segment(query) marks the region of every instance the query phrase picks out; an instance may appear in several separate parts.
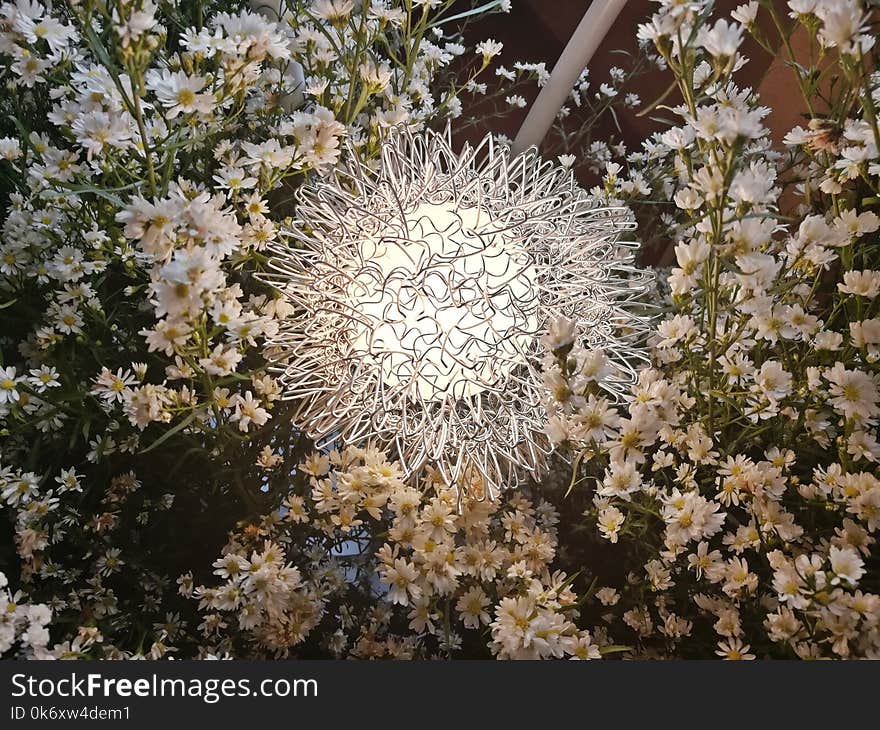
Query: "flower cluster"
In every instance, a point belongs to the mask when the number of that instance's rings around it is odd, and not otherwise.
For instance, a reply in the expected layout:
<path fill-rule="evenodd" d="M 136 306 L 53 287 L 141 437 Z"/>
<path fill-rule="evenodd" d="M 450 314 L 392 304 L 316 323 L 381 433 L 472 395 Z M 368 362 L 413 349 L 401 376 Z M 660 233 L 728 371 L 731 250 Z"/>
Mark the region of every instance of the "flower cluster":
<path fill-rule="evenodd" d="M 205 615 L 200 629 L 214 654 L 232 651 L 226 626 L 233 621 L 255 655 L 287 653 L 292 647 L 313 642 L 310 633 L 335 655 L 361 658 L 455 656 L 463 650 L 490 652 L 502 658 L 600 657 L 600 645 L 572 622 L 578 617 L 570 577 L 549 567 L 557 554 L 557 511 L 547 502 L 516 495 L 504 503 L 461 496 L 432 474 L 420 490 L 404 482 L 400 467 L 375 450 L 350 447 L 345 450 L 311 454 L 297 469 L 305 478 L 276 511 L 234 533 L 214 568 L 222 584 L 194 587 L 191 574 L 181 578 L 181 593 L 198 599 Z M 480 486 L 471 484 L 470 495 Z"/>
<path fill-rule="evenodd" d="M 472 11 L 453 15 L 455 0 L 414 0 L 410 3 L 391 0 L 370 0 L 366 2 L 351 0 L 316 0 L 304 7 L 294 3 L 288 9 L 282 0 L 275 3 L 279 16 L 288 21 L 293 32 L 296 58 L 303 66 L 305 92 L 327 108 L 349 128 L 349 140 L 368 158 L 377 154 L 383 129 L 404 126 L 418 129 L 439 115 L 457 119 L 463 112 L 462 94 L 483 95 L 487 87 L 478 79 L 502 49 L 502 45 L 490 39 L 479 42 L 470 53 L 459 31 L 447 32 L 450 20 L 470 17 L 477 13 L 510 12 L 510 0 L 483 3 Z"/>
<path fill-rule="evenodd" d="M 49 641 L 49 633 L 47 626 L 51 619 L 51 611 L 46 605 L 28 603 L 25 597 L 20 591 L 12 594 L 8 588 L 8 581 L 4 573 L 0 572 L 0 654 L 4 653 L 17 644 L 21 644 L 21 651 L 27 656 L 42 658 L 46 653 L 46 648 Z"/>
<path fill-rule="evenodd" d="M 711 3 L 666 3 L 640 31 L 675 77 L 683 102 L 673 109 L 682 123 L 663 130 L 628 158 L 629 170 L 611 162 L 598 196 L 615 201 L 670 200 L 656 224 L 675 244 L 675 264 L 663 284 L 669 312 L 658 322 L 652 342 L 653 367 L 642 370 L 622 412 L 609 407 L 601 392 L 602 354 L 573 350 L 556 337 L 547 342 L 558 365 L 548 370 L 553 439 L 573 445 L 580 455 L 572 486 L 579 491 L 587 519 L 622 561 L 610 630 L 639 655 L 757 657 L 875 657 L 880 655 L 880 596 L 870 592 L 870 561 L 876 557 L 880 396 L 877 343 L 880 273 L 876 233 L 880 220 L 870 206 L 878 191 L 877 77 L 869 60 L 874 38 L 864 31 L 865 17 L 857 2 L 788 2 L 793 20 L 807 32 L 817 64 L 830 65 L 842 84 L 829 91 L 831 114 L 820 117 L 812 106 L 818 75 L 790 58 L 812 120 L 785 136 L 786 151 L 775 151 L 763 120 L 769 112 L 752 90 L 737 87 L 734 75 L 746 60 L 739 49 L 747 31 L 770 50 L 762 16 L 784 29 L 773 3 L 750 2 L 734 10 L 733 19 L 713 19 Z M 838 95 L 855 94 L 855 107 Z"/>
<path fill-rule="evenodd" d="M 22 561 L 6 575 L 56 615 L 59 641 L 94 656 L 163 655 L 172 649 L 203 655 L 193 641 L 180 642 L 190 623 L 179 614 L 191 606 L 175 592 L 175 580 L 203 546 L 214 552 L 238 517 L 266 512 L 278 495 L 264 491 L 267 470 L 302 444 L 280 402 L 278 384 L 268 373 L 265 340 L 294 311 L 258 278 L 268 244 L 283 236 L 296 210 L 292 193 L 305 179 L 329 174 L 340 161 L 345 137 L 363 164 L 373 164 L 381 129 L 400 122 L 416 128 L 455 112 L 452 58 L 467 54 L 455 23 L 445 24 L 453 2 L 356 3 L 344 0 L 241 6 L 226 2 L 159 4 L 146 0 L 49 4 L 11 0 L 0 5 L 0 74 L 8 90 L 0 149 L 4 208 L 0 262 L 0 496 L 9 533 L 8 550 Z M 474 80 L 492 60 L 481 50 L 468 52 Z M 476 9 L 477 15 L 506 9 L 501 2 Z M 181 549 L 167 549 L 171 534 Z"/>

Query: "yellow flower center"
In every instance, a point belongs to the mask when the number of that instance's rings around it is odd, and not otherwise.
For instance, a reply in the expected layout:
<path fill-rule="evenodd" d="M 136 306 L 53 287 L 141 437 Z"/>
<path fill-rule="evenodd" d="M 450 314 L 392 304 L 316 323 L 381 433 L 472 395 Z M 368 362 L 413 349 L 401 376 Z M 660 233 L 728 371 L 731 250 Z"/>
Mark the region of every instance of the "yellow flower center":
<path fill-rule="evenodd" d="M 178 103 L 183 106 L 189 106 L 193 104 L 195 100 L 195 94 L 192 90 L 188 89 L 183 89 L 178 92 L 177 97 Z"/>

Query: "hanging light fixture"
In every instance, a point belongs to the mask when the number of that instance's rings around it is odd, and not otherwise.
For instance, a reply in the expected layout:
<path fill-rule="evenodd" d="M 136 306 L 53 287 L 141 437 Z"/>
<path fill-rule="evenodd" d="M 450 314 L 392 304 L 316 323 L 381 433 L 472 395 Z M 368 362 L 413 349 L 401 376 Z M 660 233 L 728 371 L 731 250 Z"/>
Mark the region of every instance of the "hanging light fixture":
<path fill-rule="evenodd" d="M 352 152 L 331 178 L 308 184 L 299 190 L 298 221 L 287 242 L 273 244 L 266 281 L 279 289 L 297 309 L 268 344 L 287 399 L 297 401 L 293 421 L 314 439 L 391 448 L 409 475 L 430 464 L 451 484 L 475 483 L 488 496 L 526 476 L 541 473 L 551 449 L 545 431 L 540 337 L 551 318 L 565 316 L 578 321 L 587 346 L 602 348 L 620 373 L 611 390 L 632 379 L 646 320 L 634 313 L 649 277 L 632 266 L 635 245 L 620 238 L 635 226 L 627 209 L 599 208 L 563 167 L 541 160 L 534 149 L 515 157 L 488 137 L 476 147 L 453 151 L 449 134 L 391 129 L 385 137 L 378 169 L 367 168 Z"/>

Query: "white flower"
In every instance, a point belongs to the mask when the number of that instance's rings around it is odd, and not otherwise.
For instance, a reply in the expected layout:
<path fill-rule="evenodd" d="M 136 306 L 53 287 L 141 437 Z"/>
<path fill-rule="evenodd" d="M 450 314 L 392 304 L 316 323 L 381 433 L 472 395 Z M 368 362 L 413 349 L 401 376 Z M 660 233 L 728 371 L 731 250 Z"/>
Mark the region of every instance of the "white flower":
<path fill-rule="evenodd" d="M 491 618 L 486 608 L 490 605 L 490 601 L 484 590 L 479 586 L 472 586 L 460 596 L 455 606 L 456 611 L 458 612 L 462 619 L 463 624 L 468 628 L 475 629 L 479 629 L 481 625 L 489 625 Z"/>
<path fill-rule="evenodd" d="M 613 506 L 609 506 L 599 511 L 598 518 L 598 525 L 601 535 L 613 543 L 618 542 L 618 534 L 625 520 L 625 516 L 620 510 Z"/>
<path fill-rule="evenodd" d="M 838 215 L 834 222 L 834 226 L 840 235 L 837 241 L 838 245 L 843 245 L 848 242 L 850 237 L 859 237 L 867 234 L 876 232 L 880 226 L 880 216 L 870 211 L 866 211 L 859 213 L 853 209 L 846 209 Z"/>
<path fill-rule="evenodd" d="M 68 469 L 62 469 L 59 475 L 54 479 L 59 485 L 59 492 L 72 491 L 80 492 L 83 490 L 80 482 L 81 476 L 77 474 L 75 468 L 72 467 Z"/>
<path fill-rule="evenodd" d="M 169 400 L 167 389 L 163 386 L 147 384 L 124 392 L 125 401 L 123 406 L 131 424 L 142 430 L 152 422 L 169 422 L 172 415 L 166 410 Z M 103 445 L 103 454 L 107 454 L 107 446 Z"/>
<path fill-rule="evenodd" d="M 704 201 L 701 195 L 693 189 L 688 187 L 680 190 L 676 192 L 673 199 L 678 207 L 684 210 L 695 210 L 699 208 L 703 205 Z"/>
<path fill-rule="evenodd" d="M 26 472 L 11 477 L 4 481 L 0 481 L 0 498 L 6 501 L 6 504 L 13 507 L 27 504 L 36 495 L 38 490 L 39 480 L 36 474 L 32 472 Z"/>
<path fill-rule="evenodd" d="M 361 65 L 358 70 L 360 76 L 369 90 L 369 93 L 376 94 L 381 92 L 386 89 L 392 77 L 393 73 L 391 68 L 384 64 L 378 66 L 371 60 Z"/>
<path fill-rule="evenodd" d="M 142 35 L 156 26 L 157 22 L 155 15 L 158 9 L 156 5 L 149 0 L 145 0 L 140 9 L 131 6 L 125 23 L 120 22 L 117 8 L 113 10 L 114 30 L 123 42 L 123 47 L 128 47 L 132 41 L 137 41 Z"/>
<path fill-rule="evenodd" d="M 208 93 L 201 93 L 208 82 L 201 76 L 190 76 L 182 71 L 170 71 L 166 69 L 162 71 L 152 71 L 147 74 L 146 83 L 148 88 L 155 93 L 159 101 L 167 110 L 167 116 L 172 119 L 180 114 L 196 113 L 205 115 L 211 113 L 216 103 L 215 95 Z"/>
<path fill-rule="evenodd" d="M 839 333 L 828 330 L 821 330 L 815 334 L 813 341 L 813 346 L 818 350 L 836 351 L 840 348 L 843 342 L 843 336 Z"/>
<path fill-rule="evenodd" d="M 92 392 L 98 395 L 107 403 L 124 402 L 131 386 L 137 382 L 135 378 L 129 370 L 124 370 L 120 368 L 114 373 L 104 366 L 101 371 L 94 381 Z"/>
<path fill-rule="evenodd" d="M 16 374 L 16 368 L 13 366 L 8 366 L 0 369 L 0 404 L 18 402 L 20 395 L 17 386 L 19 379 Z"/>
<path fill-rule="evenodd" d="M 71 129 L 77 140 L 87 153 L 87 159 L 91 160 L 102 152 L 105 146 L 109 146 L 123 149 L 128 146 L 133 135 L 133 120 L 125 115 L 115 113 L 111 115 L 102 111 L 89 111 L 81 114 L 72 122 Z"/>
<path fill-rule="evenodd" d="M 346 20 L 354 8 L 354 0 L 314 0 L 310 11 L 319 18 L 326 20 L 332 24 L 338 24 Z"/>
<path fill-rule="evenodd" d="M 791 390 L 792 378 L 791 374 L 786 371 L 778 361 L 766 361 L 754 377 L 755 385 L 759 392 L 772 400 L 778 400 L 788 395 Z"/>
<path fill-rule="evenodd" d="M 809 14 L 814 12 L 817 6 L 823 0 L 788 0 L 788 5 L 792 12 L 792 17 Z"/>
<path fill-rule="evenodd" d="M 490 39 L 483 40 L 476 47 L 476 52 L 481 55 L 482 55 L 484 63 L 488 63 L 491 59 L 501 53 L 503 49 L 503 44 Z"/>
<path fill-rule="evenodd" d="M 643 484 L 641 474 L 637 469 L 637 465 L 630 461 L 622 462 L 616 462 L 612 461 L 608 469 L 606 469 L 602 486 L 599 490 L 599 494 L 603 496 L 628 498 L 629 495 L 639 490 Z"/>
<path fill-rule="evenodd" d="M 594 643 L 590 634 L 588 631 L 582 631 L 579 636 L 569 638 L 565 646 L 565 652 L 571 655 L 570 660 L 590 660 L 601 659 L 602 655 L 600 647 Z"/>
<path fill-rule="evenodd" d="M 606 586 L 596 591 L 595 596 L 603 606 L 614 606 L 620 601 L 620 594 L 614 587 Z"/>
<path fill-rule="evenodd" d="M 859 580 L 865 573 L 863 561 L 856 551 L 851 548 L 839 548 L 833 545 L 830 547 L 829 558 L 831 569 L 834 574 L 830 582 L 832 585 L 836 585 L 843 581 L 847 583 L 851 586 L 857 585 Z"/>
<path fill-rule="evenodd" d="M 855 0 L 822 0 L 816 4 L 814 13 L 821 19 L 822 23 L 819 33 L 820 42 L 827 47 L 838 47 L 842 53 L 853 54 L 859 47 L 863 53 L 873 47 L 874 39 L 869 35 L 859 36 L 863 29 L 862 25 L 866 19 Z"/>
<path fill-rule="evenodd" d="M 880 345 L 880 318 L 873 318 L 855 322 L 850 322 L 850 331 L 853 345 L 860 348 L 867 348 L 870 362 L 874 362 L 878 352 L 878 345 Z"/>
<path fill-rule="evenodd" d="M 410 601 L 419 599 L 421 595 L 421 588 L 416 582 L 419 577 L 419 572 L 413 564 L 401 558 L 397 558 L 383 570 L 380 577 L 381 581 L 389 586 L 388 597 L 391 602 L 404 606 L 410 605 Z"/>
<path fill-rule="evenodd" d="M 47 12 L 39 15 L 25 12 L 19 12 L 15 14 L 14 30 L 21 34 L 30 44 L 36 44 L 40 41 L 46 41 L 53 57 L 57 55 L 66 48 L 69 42 L 76 37 L 76 32 L 72 27 L 60 23 L 54 16 Z M 43 9 L 37 2 L 30 7 Z M 19 8 L 27 7 L 27 3 L 18 3 Z"/>
<path fill-rule="evenodd" d="M 376 18 L 383 23 L 389 23 L 393 25 L 398 26 L 402 23 L 406 16 L 404 9 L 397 7 L 388 7 L 385 0 L 372 0 L 370 11 L 370 15 Z"/>
<path fill-rule="evenodd" d="M 738 638 L 730 638 L 718 642 L 718 650 L 714 653 L 726 660 L 753 660 L 756 658 L 754 654 L 750 653 L 750 646 L 743 643 L 742 639 Z"/>
<path fill-rule="evenodd" d="M 548 325 L 548 330 L 547 334 L 543 336 L 541 341 L 543 346 L 550 352 L 554 352 L 558 350 L 570 349 L 577 337 L 577 321 L 563 316 L 559 316 L 551 319 Z"/>
<path fill-rule="evenodd" d="M 773 187 L 776 177 L 775 170 L 769 165 L 762 161 L 752 161 L 748 167 L 737 172 L 730 186 L 730 194 L 734 201 L 755 204 L 767 203 L 772 197 Z"/>
<path fill-rule="evenodd" d="M 258 399 L 255 399 L 251 391 L 246 391 L 244 396 L 238 395 L 235 399 L 235 410 L 229 420 L 238 423 L 239 430 L 243 432 L 247 432 L 251 425 L 260 426 L 268 422 L 270 415 L 266 409 L 262 408 Z"/>
<path fill-rule="evenodd" d="M 711 29 L 703 27 L 698 31 L 697 42 L 711 55 L 717 58 L 730 58 L 735 55 L 742 41 L 743 27 L 737 23 L 729 23 L 723 19 L 719 19 Z"/>
<path fill-rule="evenodd" d="M 847 438 L 847 452 L 857 461 L 863 459 L 874 462 L 880 460 L 880 443 L 869 432 L 857 429 Z"/>
<path fill-rule="evenodd" d="M 0 157 L 11 162 L 17 159 L 21 156 L 21 146 L 18 139 L 9 137 L 0 138 Z"/>
<path fill-rule="evenodd" d="M 213 178 L 218 184 L 219 188 L 227 190 L 231 193 L 235 193 L 242 190 L 252 189 L 256 186 L 258 182 L 257 178 L 247 175 L 242 168 L 236 167 L 223 167 Z"/>
<path fill-rule="evenodd" d="M 225 376 L 234 372 L 238 364 L 242 360 L 243 356 L 241 352 L 235 347 L 218 344 L 214 349 L 209 357 L 200 359 L 199 363 L 207 373 L 217 376 Z"/>
<path fill-rule="evenodd" d="M 681 341 L 687 341 L 697 330 L 694 320 L 689 315 L 676 315 L 663 321 L 657 327 L 657 334 L 661 339 L 657 342 L 656 346 L 662 348 L 667 348 L 672 347 Z"/>
<path fill-rule="evenodd" d="M 833 367 L 825 370 L 823 376 L 830 384 L 829 390 L 830 396 L 829 402 L 832 407 L 847 418 L 855 418 L 861 420 L 868 419 L 880 414 L 880 407 L 878 407 L 878 388 L 874 378 L 870 375 L 860 370 L 849 370 L 839 360 Z"/>
<path fill-rule="evenodd" d="M 681 150 L 691 146 L 696 138 L 694 127 L 690 125 L 680 127 L 673 127 L 665 131 L 661 136 L 661 142 L 672 150 Z"/>
<path fill-rule="evenodd" d="M 868 270 L 857 271 L 849 270 L 844 273 L 843 278 L 843 282 L 837 284 L 838 290 L 844 293 L 850 293 L 870 299 L 876 298 L 880 292 L 880 271 Z"/>
<path fill-rule="evenodd" d="M 759 7 L 759 3 L 755 0 L 738 6 L 731 14 L 732 18 L 747 27 L 752 25 L 755 21 Z"/>

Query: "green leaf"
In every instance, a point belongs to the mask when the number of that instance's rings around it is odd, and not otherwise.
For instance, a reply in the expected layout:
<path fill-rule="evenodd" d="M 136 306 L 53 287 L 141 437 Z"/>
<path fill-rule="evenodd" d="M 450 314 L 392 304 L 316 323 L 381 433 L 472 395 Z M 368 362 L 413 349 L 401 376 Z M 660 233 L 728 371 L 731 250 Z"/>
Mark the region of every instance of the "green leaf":
<path fill-rule="evenodd" d="M 22 141 L 26 146 L 29 145 L 29 134 L 28 130 L 24 126 L 20 119 L 15 116 L 12 116 L 11 119 L 18 131 L 21 137 Z"/>
<path fill-rule="evenodd" d="M 103 43 L 91 25 L 87 25 L 84 29 L 84 33 L 93 52 L 97 55 L 103 66 L 115 76 L 119 74 L 116 73 L 116 65 L 111 58 Z"/>
<path fill-rule="evenodd" d="M 133 185 L 126 186 L 122 188 L 110 189 L 104 189 L 93 186 L 83 185 L 84 186 L 71 187 L 67 188 L 72 194 L 93 194 L 103 198 L 110 202 L 115 206 L 121 208 L 125 207 L 125 202 L 120 198 L 112 194 L 109 190 L 117 190 L 134 189 L 137 187 Z"/>
<path fill-rule="evenodd" d="M 196 419 L 196 413 L 192 412 L 191 414 L 177 425 L 166 432 L 149 446 L 138 453 L 143 454 L 148 453 L 185 428 Z"/>
<path fill-rule="evenodd" d="M 599 649 L 602 655 L 613 653 L 618 653 L 622 652 L 631 651 L 633 647 L 622 645 L 610 645 Z"/>

